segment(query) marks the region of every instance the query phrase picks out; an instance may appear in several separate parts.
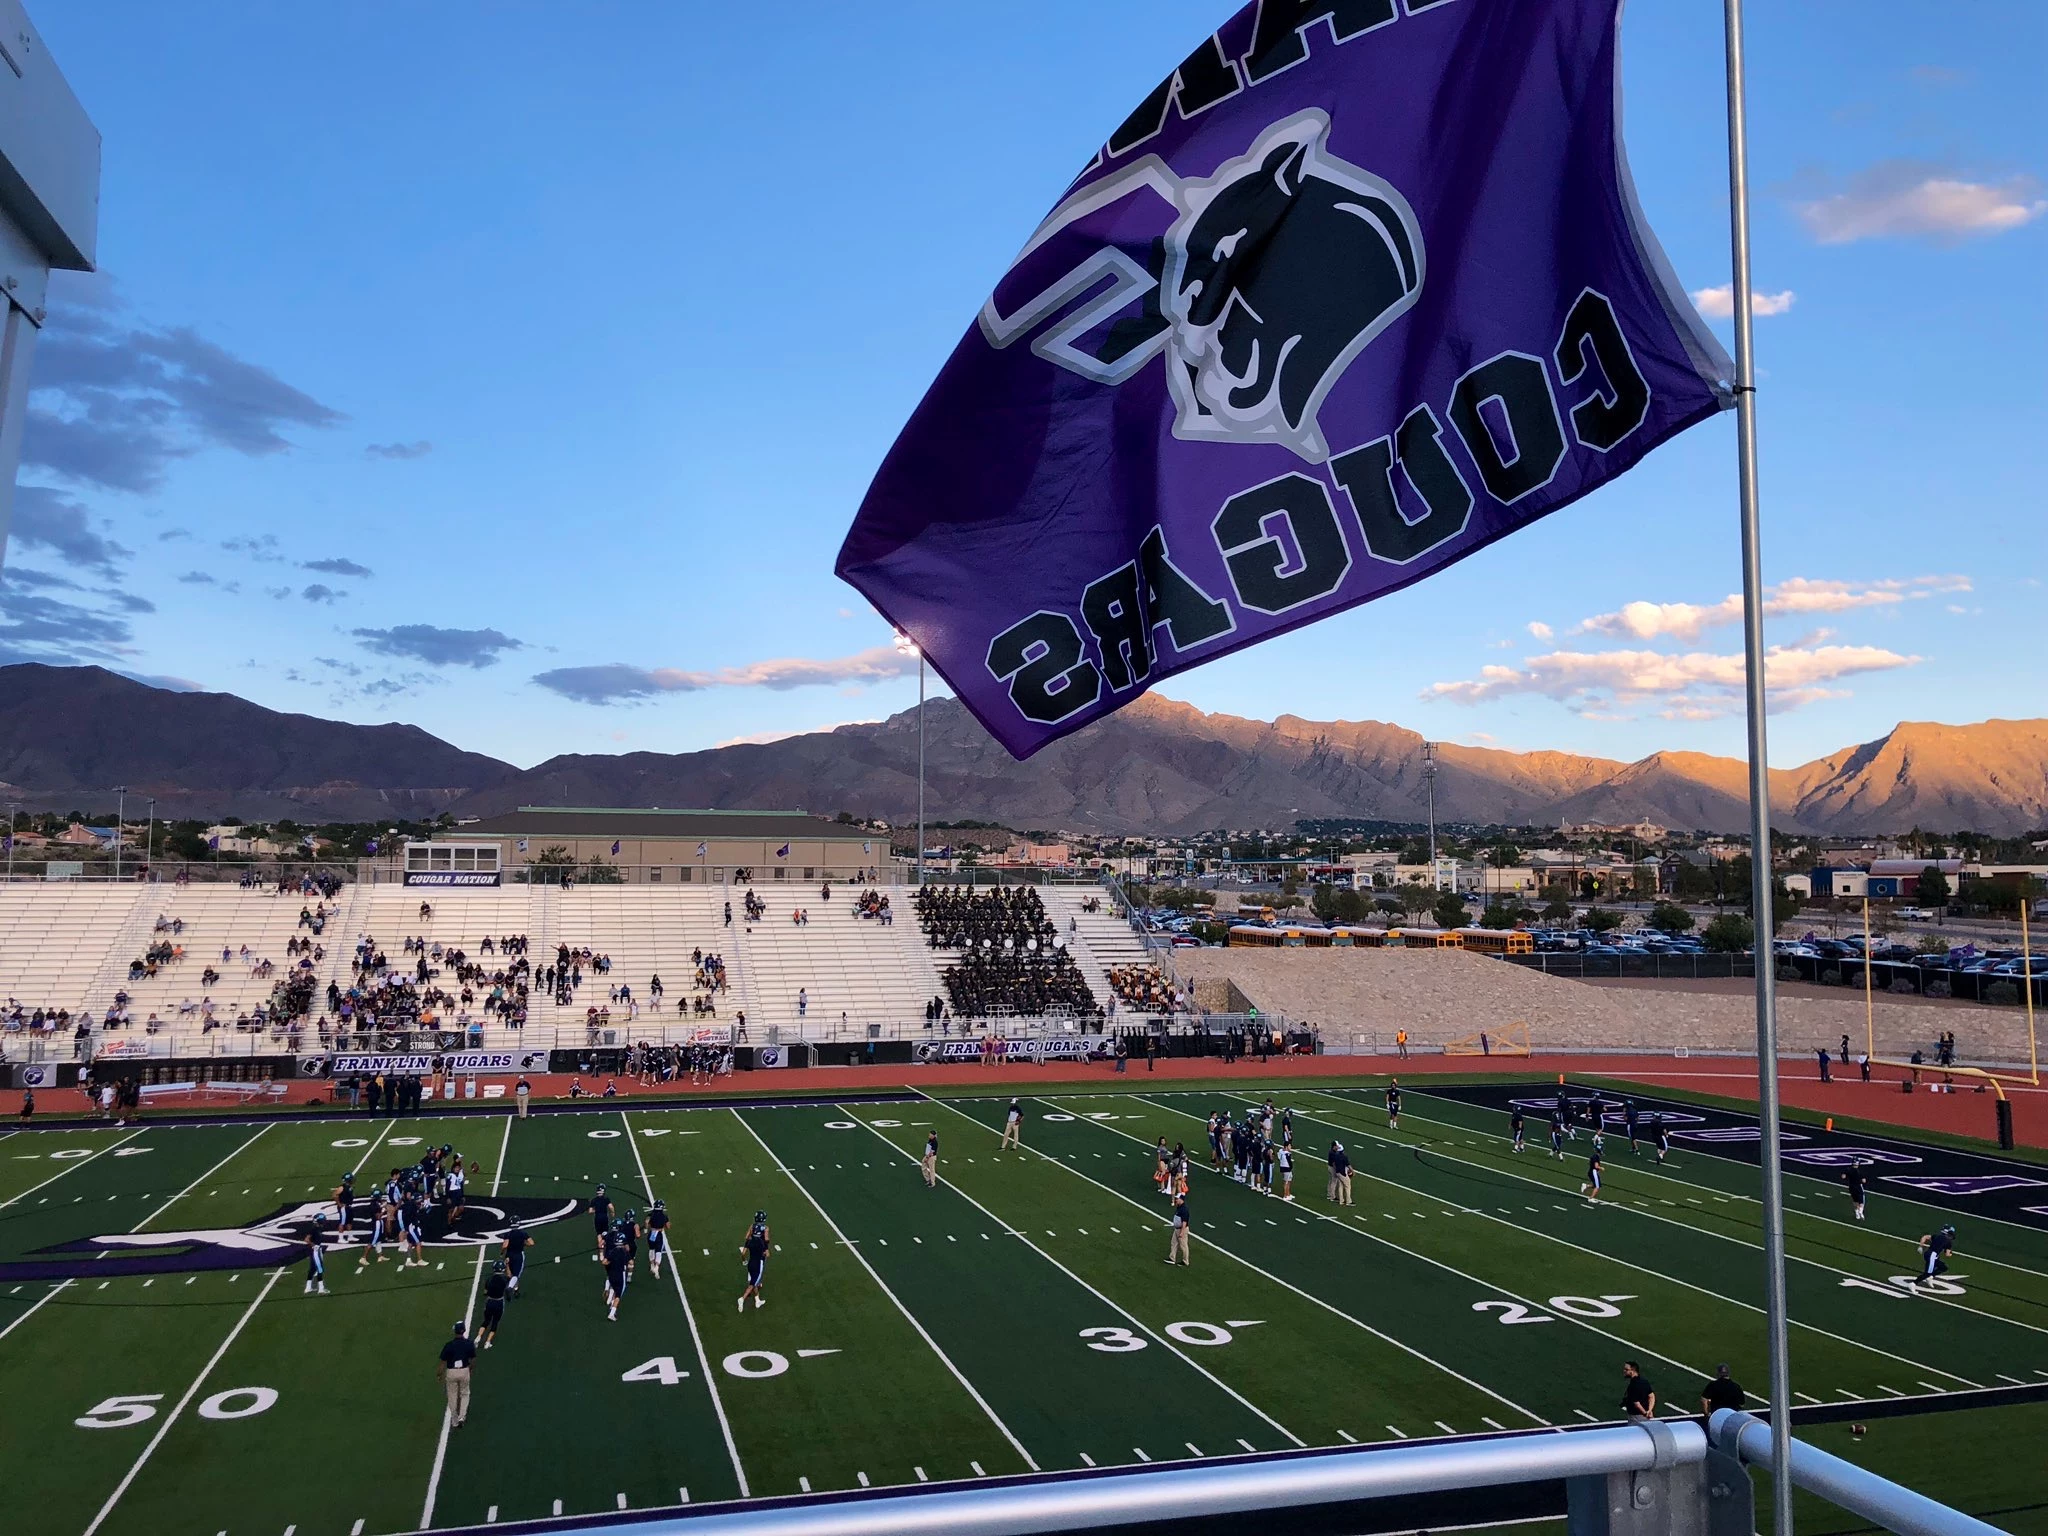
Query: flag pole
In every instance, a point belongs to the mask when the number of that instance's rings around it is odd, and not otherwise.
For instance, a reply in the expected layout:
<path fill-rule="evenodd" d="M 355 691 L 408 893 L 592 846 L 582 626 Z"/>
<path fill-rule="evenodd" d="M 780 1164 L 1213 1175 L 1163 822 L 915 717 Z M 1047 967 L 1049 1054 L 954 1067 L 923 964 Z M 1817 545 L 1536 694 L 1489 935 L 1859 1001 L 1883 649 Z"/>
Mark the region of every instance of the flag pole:
<path fill-rule="evenodd" d="M 1792 1396 L 1790 1382 L 1773 941 L 1774 931 L 1759 513 L 1758 501 L 1742 0 L 1724 0 L 1735 372 L 1751 830 L 1762 1203 L 1775 1536 L 1793 1536 L 1793 1486 L 1790 1464 Z"/>

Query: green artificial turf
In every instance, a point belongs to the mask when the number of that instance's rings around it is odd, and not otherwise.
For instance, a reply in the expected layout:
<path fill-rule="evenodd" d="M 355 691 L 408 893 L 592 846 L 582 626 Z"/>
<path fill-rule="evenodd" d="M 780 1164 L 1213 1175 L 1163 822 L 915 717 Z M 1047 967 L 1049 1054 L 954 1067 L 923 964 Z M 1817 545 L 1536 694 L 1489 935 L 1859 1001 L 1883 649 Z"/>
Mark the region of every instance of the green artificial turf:
<path fill-rule="evenodd" d="M 1615 1421 L 1625 1358 L 1640 1360 L 1669 1411 L 1697 1412 L 1700 1381 L 1724 1359 L 1754 1392 L 1766 1385 L 1755 1170 L 1684 1149 L 1662 1168 L 1610 1137 L 1604 1200 L 1582 1200 L 1583 1150 L 1510 1152 L 1501 1115 L 1412 1088 L 1397 1130 L 1365 1078 L 1333 1085 L 1244 1075 L 1196 1086 L 1160 1078 L 1056 1086 L 1024 1099 L 1024 1149 L 998 1150 L 1008 1085 L 884 1103 L 819 1102 L 396 1120 L 287 1118 L 266 1123 L 25 1132 L 0 1137 L 0 1262 L 93 1236 L 239 1230 L 299 1201 L 321 1201 L 350 1167 L 368 1184 L 427 1140 L 454 1142 L 472 1163 L 471 1202 L 510 1196 L 561 1209 L 603 1181 L 620 1209 L 668 1202 L 673 1254 L 657 1279 L 644 1253 L 617 1322 L 607 1320 L 587 1214 L 543 1225 L 497 1346 L 478 1361 L 470 1422 L 447 1427 L 434 1360 L 455 1319 L 475 1317 L 487 1251 L 433 1246 L 424 1271 L 330 1254 L 327 1297 L 303 1295 L 302 1265 L 46 1280 L 0 1283 L 0 1444 L 7 1446 L 9 1536 L 281 1532 L 349 1536 L 875 1488 Z M 1954 1392 L 2048 1381 L 2048 1232 L 1973 1221 L 1950 1297 L 1896 1296 L 1931 1208 L 1875 1198 L 1862 1225 L 1825 1179 L 1788 1177 L 1793 1386 L 1801 1403 L 1901 1403 L 1934 1411 Z M 2046 1531 L 2039 1452 L 2048 1404 L 1871 1417 L 1867 1437 L 1819 1423 L 1804 1438 L 2017 1531 Z M 1270 1095 L 1294 1113 L 1297 1200 L 1263 1196 L 1207 1169 L 1206 1114 Z M 1161 1134 L 1192 1150 L 1193 1264 L 1171 1268 L 1151 1146 Z M 757 1209 L 768 1212 L 774 1242 L 763 1308 L 739 1307 L 742 1240 Z M 1355 1159 L 1354 1206 L 1327 1203 L 1322 1152 L 1338 1138 Z M 1801 1498 L 1803 1529 L 1846 1534 L 1859 1523 Z M 941 1138 L 940 1185 L 925 1187 L 917 1159 L 930 1133 Z"/>

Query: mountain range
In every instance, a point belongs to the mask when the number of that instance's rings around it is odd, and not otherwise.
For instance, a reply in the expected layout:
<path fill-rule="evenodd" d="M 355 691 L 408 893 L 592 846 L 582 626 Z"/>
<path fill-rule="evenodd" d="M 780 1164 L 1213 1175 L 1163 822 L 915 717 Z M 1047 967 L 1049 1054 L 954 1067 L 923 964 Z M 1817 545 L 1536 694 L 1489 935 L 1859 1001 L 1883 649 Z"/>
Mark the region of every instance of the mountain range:
<path fill-rule="evenodd" d="M 457 748 L 409 724 L 364 726 L 269 710 L 227 694 L 160 690 L 98 668 L 0 667 L 0 794 L 37 810 L 112 809 L 111 785 L 157 800 L 159 817 L 333 820 L 492 814 L 526 804 L 805 809 L 906 822 L 917 814 L 917 712 L 823 732 L 688 753 L 565 754 L 526 769 Z M 1421 734 L 1383 723 L 1242 719 L 1151 695 L 1018 763 L 954 699 L 933 700 L 926 709 L 926 813 L 931 820 L 985 819 L 1013 827 L 1169 835 L 1339 817 L 1418 824 L 1428 813 Z M 1771 775 L 1774 823 L 1788 830 L 1834 835 L 1970 829 L 2008 836 L 2048 826 L 2048 719 L 1960 724 L 1902 723 L 1880 738 Z M 1741 760 L 1667 751 L 1630 763 L 1553 751 L 1520 752 L 1438 743 L 1434 801 L 1439 821 L 1515 825 L 1651 820 L 1681 830 L 1739 831 L 1746 823 L 1746 770 Z"/>

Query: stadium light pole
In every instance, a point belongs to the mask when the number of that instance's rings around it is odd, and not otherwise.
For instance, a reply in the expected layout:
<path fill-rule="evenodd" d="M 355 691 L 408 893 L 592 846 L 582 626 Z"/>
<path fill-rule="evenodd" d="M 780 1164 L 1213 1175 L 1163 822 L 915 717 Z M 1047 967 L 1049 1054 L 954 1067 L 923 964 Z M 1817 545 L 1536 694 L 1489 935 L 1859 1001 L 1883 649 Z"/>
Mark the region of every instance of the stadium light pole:
<path fill-rule="evenodd" d="M 918 794 L 916 884 L 921 889 L 925 876 L 925 724 L 926 680 L 925 660 L 921 648 L 908 636 L 899 632 L 894 637 L 895 648 L 905 656 L 915 655 L 918 663 L 919 694 L 917 715 L 918 729 Z"/>
<path fill-rule="evenodd" d="M 151 797 L 149 801 L 148 826 L 145 855 L 146 861 L 145 865 L 146 871 L 153 871 L 154 808 L 156 803 L 156 797 Z"/>
<path fill-rule="evenodd" d="M 114 878 L 118 882 L 121 877 L 121 857 L 123 834 L 126 785 L 114 787 L 117 793 L 117 816 L 114 831 Z"/>
<path fill-rule="evenodd" d="M 18 802 L 10 802 L 6 838 L 7 868 L 7 881 L 11 885 L 13 868 L 16 827 L 15 825 L 19 812 Z"/>
<path fill-rule="evenodd" d="M 1793 1536 L 1792 1436 L 1779 1090 L 1772 941 L 1774 933 L 1766 721 L 1766 694 L 1757 462 L 1742 0 L 1724 0 L 1724 15 L 1736 407 L 1751 825 L 1753 942 L 1758 1057 L 1761 1187 L 1769 1374 L 1772 1490 L 1775 1536 Z"/>
<path fill-rule="evenodd" d="M 1429 853 L 1432 873 L 1432 888 L 1441 890 L 1441 880 L 1437 865 L 1437 847 L 1434 808 L 1434 781 L 1436 772 L 1435 747 L 1434 742 L 1424 741 L 1423 746 L 1423 760 L 1422 769 L 1428 800 Z"/>

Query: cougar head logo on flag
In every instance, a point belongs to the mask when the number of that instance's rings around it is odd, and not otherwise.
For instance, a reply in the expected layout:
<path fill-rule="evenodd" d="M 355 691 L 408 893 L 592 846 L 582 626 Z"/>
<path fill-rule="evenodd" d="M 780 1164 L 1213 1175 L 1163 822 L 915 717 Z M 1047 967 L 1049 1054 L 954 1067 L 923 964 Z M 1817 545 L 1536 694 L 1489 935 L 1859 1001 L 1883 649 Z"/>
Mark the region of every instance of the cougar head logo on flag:
<path fill-rule="evenodd" d="M 1315 413 L 1332 384 L 1380 332 L 1415 301 L 1423 281 L 1423 241 L 1407 201 L 1386 182 L 1325 152 L 1329 118 L 1310 110 L 1268 127 L 1242 157 L 1225 163 L 1214 176 L 1181 184 L 1179 200 L 1184 212 L 1167 235 L 1162 307 L 1170 320 L 1168 377 L 1179 412 L 1176 436 L 1279 441 L 1313 463 L 1328 457 Z"/>

